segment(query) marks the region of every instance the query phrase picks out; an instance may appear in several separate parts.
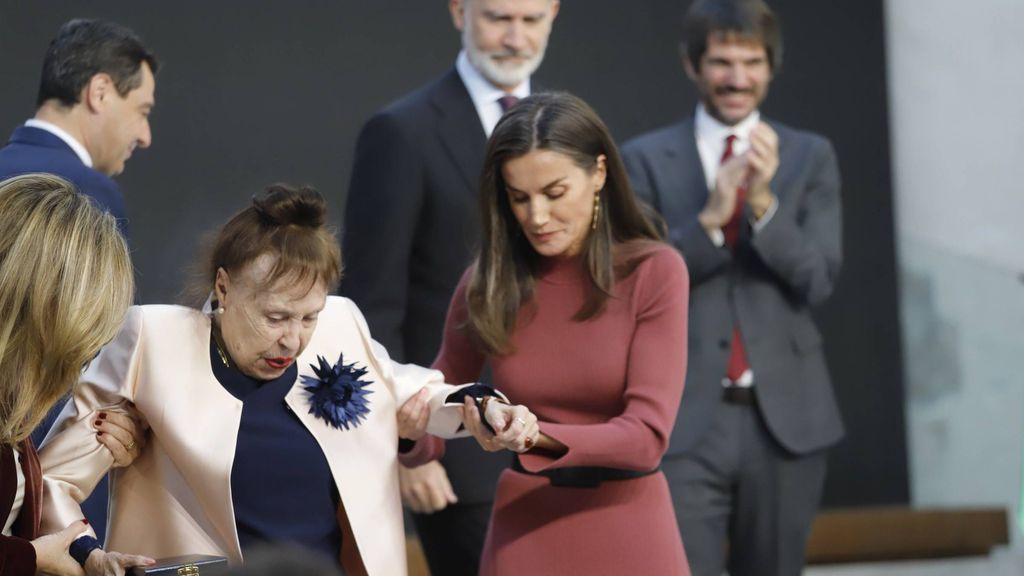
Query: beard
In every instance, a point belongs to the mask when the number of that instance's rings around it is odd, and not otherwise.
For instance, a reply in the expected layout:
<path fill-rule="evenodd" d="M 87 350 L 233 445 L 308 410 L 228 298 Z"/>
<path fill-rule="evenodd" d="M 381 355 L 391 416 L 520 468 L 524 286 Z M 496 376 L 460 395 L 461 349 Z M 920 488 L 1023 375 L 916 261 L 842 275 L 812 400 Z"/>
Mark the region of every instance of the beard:
<path fill-rule="evenodd" d="M 532 54 L 507 50 L 488 52 L 480 50 L 473 41 L 472 34 L 472 27 L 467 19 L 463 32 L 462 42 L 469 61 L 488 81 L 495 85 L 503 87 L 512 87 L 517 86 L 526 80 L 539 68 L 545 53 L 544 47 Z M 502 62 L 501 58 L 518 57 L 523 59 L 520 63 L 514 64 L 507 62 Z"/>

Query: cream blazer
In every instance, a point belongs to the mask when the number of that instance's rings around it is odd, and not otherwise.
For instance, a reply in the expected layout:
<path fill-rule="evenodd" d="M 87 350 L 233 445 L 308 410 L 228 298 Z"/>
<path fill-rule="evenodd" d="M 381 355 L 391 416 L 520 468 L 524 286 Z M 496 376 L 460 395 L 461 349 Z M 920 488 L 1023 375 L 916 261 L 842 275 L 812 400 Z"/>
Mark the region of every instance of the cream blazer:
<path fill-rule="evenodd" d="M 193 553 L 222 555 L 239 564 L 242 558 L 233 512 L 230 478 L 243 404 L 224 389 L 212 374 L 209 349 L 211 319 L 200 311 L 184 307 L 156 305 L 132 307 L 119 334 L 90 365 L 40 453 L 45 489 L 42 533 L 54 532 L 83 517 L 80 504 L 112 465 L 112 456 L 97 442 L 92 424 L 98 411 L 131 402 L 144 414 L 152 430 L 145 450 L 129 467 L 113 470 L 106 548 L 158 558 Z M 349 299 L 329 296 L 310 342 L 298 361 L 300 375 L 285 401 L 318 442 L 327 458 L 342 503 L 346 566 L 350 573 L 389 576 L 406 574 L 404 530 L 397 475 L 397 408 L 425 385 L 429 388 L 432 414 L 427 432 L 443 437 L 454 437 L 461 424 L 455 405 L 445 405 L 445 398 L 459 388 L 444 383 L 441 372 L 391 361 L 383 347 L 371 339 L 364 317 Z M 372 381 L 367 419 L 355 429 L 337 430 L 310 414 L 308 395 L 301 383 L 301 375 L 315 376 L 310 366 L 320 354 L 334 364 L 343 352 L 345 364 L 355 362 L 369 370 L 364 378 Z M 354 543 L 363 567 L 351 565 Z"/>

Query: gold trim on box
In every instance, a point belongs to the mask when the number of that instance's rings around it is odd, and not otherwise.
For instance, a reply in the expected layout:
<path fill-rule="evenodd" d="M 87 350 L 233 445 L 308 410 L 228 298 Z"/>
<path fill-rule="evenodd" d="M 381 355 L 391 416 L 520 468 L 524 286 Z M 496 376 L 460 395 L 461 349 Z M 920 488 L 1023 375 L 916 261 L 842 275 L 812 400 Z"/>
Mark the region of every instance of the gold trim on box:
<path fill-rule="evenodd" d="M 200 576 L 200 571 L 199 567 L 193 564 L 188 564 L 177 569 L 177 576 Z"/>

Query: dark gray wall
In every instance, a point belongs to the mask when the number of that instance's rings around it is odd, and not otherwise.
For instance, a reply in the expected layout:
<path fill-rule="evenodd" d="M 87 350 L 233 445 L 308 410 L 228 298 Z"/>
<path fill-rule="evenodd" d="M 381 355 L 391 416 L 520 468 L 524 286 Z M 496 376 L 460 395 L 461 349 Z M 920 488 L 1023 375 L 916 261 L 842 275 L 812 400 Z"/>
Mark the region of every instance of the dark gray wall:
<path fill-rule="evenodd" d="M 42 53 L 61 22 L 76 16 L 106 17 L 132 26 L 159 55 L 165 65 L 158 77 L 153 148 L 137 152 L 119 180 L 126 193 L 142 302 L 177 301 L 202 233 L 215 227 L 270 181 L 314 184 L 331 199 L 335 221 L 340 222 L 355 137 L 362 122 L 377 108 L 449 68 L 460 45 L 443 1 L 409 0 L 270 2 L 180 0 L 172 3 L 61 0 L 36 3 L 0 0 L 0 133 L 32 115 Z M 773 1 L 784 21 L 787 59 L 764 109 L 773 118 L 824 133 L 836 144 L 843 173 L 846 253 L 844 276 L 832 300 L 820 313 L 832 368 L 850 435 L 832 454 L 826 504 L 907 503 L 908 497 L 897 304 L 881 0 L 838 0 L 833 2 Z M 564 0 L 546 61 L 537 77 L 546 87 L 569 89 L 591 102 L 621 141 L 691 112 L 695 97 L 679 66 L 677 34 L 683 3 L 673 0 Z"/>

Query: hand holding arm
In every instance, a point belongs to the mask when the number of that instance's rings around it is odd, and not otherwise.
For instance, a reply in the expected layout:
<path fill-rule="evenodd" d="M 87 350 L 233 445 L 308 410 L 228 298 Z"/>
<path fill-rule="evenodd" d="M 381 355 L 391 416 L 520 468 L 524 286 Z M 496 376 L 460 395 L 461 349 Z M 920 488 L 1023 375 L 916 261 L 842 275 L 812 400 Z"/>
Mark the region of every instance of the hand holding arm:
<path fill-rule="evenodd" d="M 124 412 L 116 410 L 106 410 L 99 413 L 94 425 L 97 431 L 97 438 L 110 452 L 114 460 L 112 467 L 116 468 L 129 466 L 145 449 L 148 425 L 140 412 L 130 404 L 131 403 L 123 405 Z"/>
<path fill-rule="evenodd" d="M 534 446 L 540 434 L 537 418 L 524 405 L 510 405 L 488 398 L 481 403 L 487 423 L 495 430 L 493 434 L 486 429 L 481 419 L 480 411 L 472 398 L 466 397 L 462 408 L 463 423 L 485 451 L 493 451 L 506 449 L 519 453 L 525 452 Z"/>
<path fill-rule="evenodd" d="M 37 538 L 30 543 L 35 548 L 37 573 L 61 576 L 82 576 L 84 572 L 77 562 L 69 553 L 70 544 L 85 531 L 87 524 L 83 521 L 76 521 L 58 532 Z"/>

